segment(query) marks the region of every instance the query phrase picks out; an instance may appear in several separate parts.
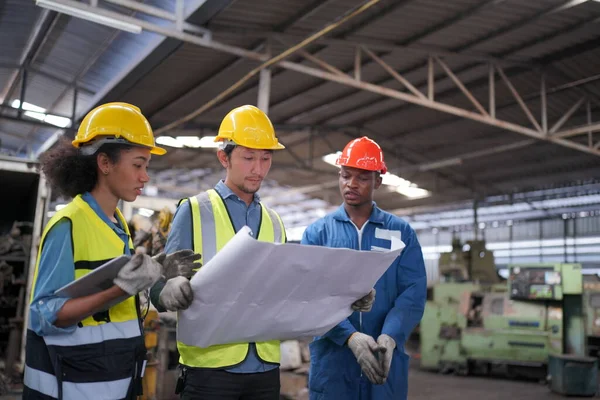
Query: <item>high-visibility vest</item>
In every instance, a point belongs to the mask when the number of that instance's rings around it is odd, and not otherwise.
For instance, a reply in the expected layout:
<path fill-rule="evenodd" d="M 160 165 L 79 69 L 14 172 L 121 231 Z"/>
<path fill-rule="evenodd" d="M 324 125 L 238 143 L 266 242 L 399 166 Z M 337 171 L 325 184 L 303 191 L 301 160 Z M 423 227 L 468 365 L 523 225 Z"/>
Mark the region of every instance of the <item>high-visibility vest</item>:
<path fill-rule="evenodd" d="M 53 398 L 62 399 L 134 399 L 138 392 L 142 365 L 146 353 L 139 311 L 139 301 L 135 295 L 107 310 L 81 320 L 74 333 L 40 336 L 29 328 L 27 333 L 23 399 Z M 56 223 L 64 218 L 71 221 L 74 266 L 59 266 L 63 268 L 74 268 L 75 279 L 80 278 L 106 262 L 125 253 L 125 243 L 96 213 L 81 197 L 77 196 L 69 205 L 57 212 L 49 222 L 43 234 L 34 275 L 30 302 L 32 301 L 38 275 L 40 256 L 46 235 Z M 128 227 L 118 209 L 117 214 L 128 235 Z M 129 239 L 129 248 L 134 247 Z"/>
<path fill-rule="evenodd" d="M 194 252 L 202 254 L 202 262 L 206 263 L 232 239 L 236 234 L 234 226 L 224 202 L 216 190 L 212 189 L 186 200 L 190 203 L 192 214 Z M 180 355 L 180 363 L 186 366 L 200 368 L 222 368 L 235 366 L 243 362 L 247 355 L 249 348 L 249 343 L 243 343 L 220 345 L 215 345 L 205 348 L 187 345 L 178 340 L 177 344 Z M 257 240 L 266 242 L 285 243 L 286 239 L 284 226 L 277 213 L 261 204 L 261 218 Z M 265 362 L 280 363 L 280 341 L 273 340 L 266 342 L 256 342 L 258 357 Z"/>

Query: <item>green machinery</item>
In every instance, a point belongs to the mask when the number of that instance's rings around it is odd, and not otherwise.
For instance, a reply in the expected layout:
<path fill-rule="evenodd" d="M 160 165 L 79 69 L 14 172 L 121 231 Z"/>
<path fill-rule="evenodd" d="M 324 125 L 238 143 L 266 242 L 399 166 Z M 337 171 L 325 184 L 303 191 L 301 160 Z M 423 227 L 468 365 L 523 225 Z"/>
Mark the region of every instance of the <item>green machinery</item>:
<path fill-rule="evenodd" d="M 589 292 L 584 295 L 580 264 L 534 264 L 510 266 L 508 282 L 502 282 L 496 271 L 493 254 L 486 250 L 484 241 L 470 241 L 463 247 L 457 242 L 453 242 L 453 252 L 441 254 L 439 267 L 441 282 L 435 285 L 420 326 L 421 368 L 466 375 L 481 370 L 489 373 L 492 368 L 501 367 L 508 376 L 524 375 L 531 377 L 546 378 L 548 372 L 558 377 L 553 381 L 557 386 L 565 366 L 572 366 L 578 360 L 588 362 L 576 364 L 589 371 L 589 359 L 580 358 L 586 355 L 587 339 L 586 330 L 590 330 L 590 323 L 596 324 L 600 334 L 600 281 L 595 297 Z M 585 394 L 589 392 L 588 386 L 582 393 L 570 388 L 554 391 L 567 394 L 572 393 Z M 592 321 L 584 315 L 597 311 L 597 318 Z M 556 359 L 566 354 L 573 358 L 568 362 Z M 556 368 L 548 369 L 549 361 Z M 592 384 L 596 383 L 596 376 L 594 372 L 593 380 Z M 591 304 L 597 308 L 590 309 Z"/>

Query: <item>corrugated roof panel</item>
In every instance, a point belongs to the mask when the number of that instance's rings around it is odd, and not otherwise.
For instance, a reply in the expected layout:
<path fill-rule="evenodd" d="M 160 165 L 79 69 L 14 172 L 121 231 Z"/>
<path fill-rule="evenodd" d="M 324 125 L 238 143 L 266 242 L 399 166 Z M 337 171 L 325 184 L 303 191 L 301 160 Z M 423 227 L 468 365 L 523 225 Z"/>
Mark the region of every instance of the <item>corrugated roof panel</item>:
<path fill-rule="evenodd" d="M 419 33 L 425 32 L 432 27 L 454 17 L 461 12 L 470 8 L 477 4 L 479 0 L 462 0 L 443 2 L 432 0 L 412 0 L 414 1 L 405 2 L 397 9 L 373 23 L 365 27 L 358 32 L 361 36 L 365 36 L 393 41 L 397 43 L 403 43 L 408 39 Z"/>
<path fill-rule="evenodd" d="M 8 83 L 9 81 L 17 71 L 16 69 L 10 68 L 0 68 L 0 88 L 4 88 Z"/>
<path fill-rule="evenodd" d="M 458 49 L 462 50 L 474 48 L 476 43 L 480 45 L 486 42 L 495 40 L 495 38 L 501 36 L 494 33 L 504 30 L 514 31 L 523 20 L 533 18 L 536 14 L 540 12 L 540 8 L 550 8 L 561 3 L 562 0 L 538 0 L 525 2 L 517 1 L 505 1 L 499 4 L 492 5 L 483 9 L 478 13 L 463 20 L 422 40 L 421 43 L 443 47 L 449 49 Z M 478 43 L 478 37 L 485 37 L 489 35 L 493 35 L 480 44 Z"/>
<path fill-rule="evenodd" d="M 504 34 L 498 35 L 493 39 L 482 43 L 473 47 L 473 50 L 496 54 L 503 54 L 513 49 L 521 47 L 526 44 L 531 43 L 537 41 L 535 40 L 552 42 L 557 34 L 563 30 L 570 29 L 579 25 L 583 21 L 590 17 L 590 13 L 584 3 L 578 6 L 544 16 L 535 20 L 530 23 L 516 29 L 513 29 Z"/>
<path fill-rule="evenodd" d="M 27 102 L 46 109 L 50 108 L 56 99 L 64 89 L 66 85 L 38 74 L 33 73 L 28 75 L 28 81 L 24 100 Z M 13 98 L 18 98 L 20 93 L 18 90 L 17 92 L 13 94 Z"/>
<path fill-rule="evenodd" d="M 576 31 L 568 35 L 561 35 L 551 39 L 553 40 L 544 41 L 522 50 L 515 54 L 528 57 L 535 58 L 547 57 L 552 58 L 552 55 L 562 50 L 572 48 L 581 43 L 592 41 L 598 41 L 600 38 L 600 23 L 595 24 L 589 24 L 583 25 Z"/>
<path fill-rule="evenodd" d="M 224 24 L 228 24 L 240 28 L 257 28 L 270 29 L 287 20 L 294 16 L 300 10 L 306 6 L 306 2 L 301 0 L 291 0 L 284 2 L 276 0 L 265 0 L 258 2 L 254 1 L 250 2 L 237 2 L 220 13 L 211 23 Z"/>
<path fill-rule="evenodd" d="M 94 54 L 101 45 L 113 35 L 116 30 L 108 27 L 84 20 L 60 14 L 57 22 L 47 38 L 46 42 L 39 53 L 33 64 L 43 70 L 60 74 L 64 79 L 73 80 L 79 71 Z"/>
<path fill-rule="evenodd" d="M 0 38 L 2 38 L 2 44 L 0 54 L 0 62 L 13 63 L 17 64 L 19 61 L 31 32 L 40 13 L 41 9 L 35 6 L 35 2 L 24 2 L 20 0 L 5 0 L 0 5 Z"/>
<path fill-rule="evenodd" d="M 72 113 L 73 103 L 73 90 L 69 88 L 65 93 L 60 101 L 57 102 L 53 110 L 54 113 L 71 117 Z M 90 109 L 89 105 L 94 95 L 79 92 L 77 98 L 76 111 L 76 115 L 80 115 Z"/>

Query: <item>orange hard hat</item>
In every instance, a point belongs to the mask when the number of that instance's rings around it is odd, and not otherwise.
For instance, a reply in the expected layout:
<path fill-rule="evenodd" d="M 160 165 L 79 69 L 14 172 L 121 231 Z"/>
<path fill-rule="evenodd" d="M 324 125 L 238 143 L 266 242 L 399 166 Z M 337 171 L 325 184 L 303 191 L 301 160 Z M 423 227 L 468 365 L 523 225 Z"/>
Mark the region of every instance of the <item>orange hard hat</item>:
<path fill-rule="evenodd" d="M 348 143 L 341 154 L 336 161 L 336 165 L 352 167 L 372 171 L 377 171 L 384 175 L 387 171 L 387 168 L 383 156 L 383 152 L 378 144 L 370 138 L 363 136 L 363 137 L 355 139 Z"/>

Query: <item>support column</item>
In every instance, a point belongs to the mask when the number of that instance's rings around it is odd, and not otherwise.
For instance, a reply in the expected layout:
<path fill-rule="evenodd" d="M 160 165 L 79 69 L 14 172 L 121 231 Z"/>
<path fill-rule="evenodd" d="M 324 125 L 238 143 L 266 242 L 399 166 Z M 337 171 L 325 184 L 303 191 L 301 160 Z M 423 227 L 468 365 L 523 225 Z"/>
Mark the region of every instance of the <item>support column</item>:
<path fill-rule="evenodd" d="M 263 68 L 260 72 L 259 76 L 258 99 L 257 104 L 259 109 L 268 114 L 269 110 L 270 97 L 271 81 L 271 68 Z M 270 58 L 271 52 L 270 45 L 267 45 L 267 53 Z"/>

